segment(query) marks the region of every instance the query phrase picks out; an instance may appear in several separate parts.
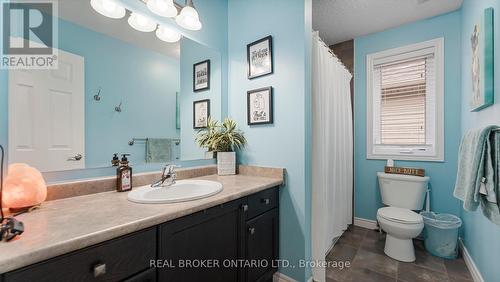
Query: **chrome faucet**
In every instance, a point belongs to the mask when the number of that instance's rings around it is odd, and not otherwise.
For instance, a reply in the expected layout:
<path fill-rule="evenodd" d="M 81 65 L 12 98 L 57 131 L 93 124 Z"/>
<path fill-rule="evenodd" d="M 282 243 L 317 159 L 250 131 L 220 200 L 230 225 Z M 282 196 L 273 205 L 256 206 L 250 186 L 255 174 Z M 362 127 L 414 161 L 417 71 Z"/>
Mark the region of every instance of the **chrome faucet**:
<path fill-rule="evenodd" d="M 171 185 L 175 184 L 176 176 L 175 168 L 179 167 L 176 165 L 170 164 L 166 164 L 162 169 L 162 174 L 161 179 L 151 185 L 151 187 L 171 186 Z"/>

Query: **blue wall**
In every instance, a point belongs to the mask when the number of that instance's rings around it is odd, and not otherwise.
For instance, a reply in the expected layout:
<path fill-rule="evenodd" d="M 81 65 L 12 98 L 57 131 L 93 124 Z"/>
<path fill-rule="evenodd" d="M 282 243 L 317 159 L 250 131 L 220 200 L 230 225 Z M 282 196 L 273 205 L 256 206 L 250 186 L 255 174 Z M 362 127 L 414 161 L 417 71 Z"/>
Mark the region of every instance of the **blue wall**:
<path fill-rule="evenodd" d="M 181 151 L 181 159 L 186 160 L 204 158 L 204 154 L 205 150 L 200 148 L 195 141 L 197 130 L 193 128 L 193 101 L 206 99 L 210 99 L 210 116 L 221 121 L 221 109 L 222 105 L 221 98 L 221 86 L 222 82 L 221 71 L 221 55 L 216 51 L 205 46 L 184 38 L 181 42 L 181 64 L 180 68 L 181 76 L 181 92 L 180 96 L 181 104 L 181 138 L 182 142 Z M 210 59 L 210 89 L 205 91 L 193 92 L 193 64 Z"/>
<path fill-rule="evenodd" d="M 480 20 L 485 8 L 494 7 L 494 24 L 495 50 L 499 50 L 500 42 L 500 19 L 498 16 L 500 12 L 500 1 L 496 0 L 465 0 L 462 9 L 462 123 L 462 133 L 469 129 L 492 124 L 500 125 L 500 54 L 496 51 L 494 64 L 495 72 L 494 76 L 495 86 L 495 100 L 496 104 L 477 113 L 470 112 L 469 107 L 469 99 L 472 91 L 471 74 L 471 53 L 470 36 L 474 26 Z M 475 212 L 467 212 L 461 209 L 461 215 L 464 224 L 463 231 L 463 239 L 466 247 L 480 271 L 485 281 L 489 282 L 498 281 L 500 274 L 499 266 L 500 256 L 500 227 L 490 222 L 487 218 L 483 216 L 480 208 Z"/>
<path fill-rule="evenodd" d="M 355 143 L 355 216 L 361 218 L 375 220 L 377 209 L 382 206 L 376 173 L 384 170 L 385 160 L 366 160 L 366 56 L 371 53 L 441 37 L 445 38 L 445 162 L 423 162 L 395 161 L 398 166 L 420 167 L 426 169 L 426 174 L 430 176 L 431 200 L 431 210 L 459 215 L 459 203 L 452 195 L 454 187 L 454 181 L 450 176 L 456 175 L 457 157 L 460 135 L 460 111 L 461 49 L 461 36 L 460 31 L 461 19 L 459 11 L 377 33 L 355 39 L 355 116 L 354 121 L 355 133 L 354 137 Z"/>
<path fill-rule="evenodd" d="M 229 37 L 229 94 L 228 101 L 230 117 L 234 118 L 243 130 L 248 141 L 248 145 L 239 155 L 240 163 L 264 166 L 284 167 L 287 171 L 286 186 L 282 188 L 280 199 L 280 258 L 288 260 L 297 267 L 283 268 L 279 271 L 299 281 L 305 281 L 310 275 L 309 270 L 298 267 L 297 260 L 310 258 L 310 188 L 308 180 L 308 150 L 304 149 L 310 136 L 306 135 L 306 123 L 310 114 L 309 104 L 310 94 L 310 31 L 310 1 L 296 0 L 255 0 L 251 1 L 239 0 L 230 0 L 228 9 Z M 274 74 L 251 80 L 247 79 L 246 45 L 269 35 L 273 35 L 274 59 Z M 274 86 L 274 125 L 247 126 L 247 91 L 267 86 Z"/>

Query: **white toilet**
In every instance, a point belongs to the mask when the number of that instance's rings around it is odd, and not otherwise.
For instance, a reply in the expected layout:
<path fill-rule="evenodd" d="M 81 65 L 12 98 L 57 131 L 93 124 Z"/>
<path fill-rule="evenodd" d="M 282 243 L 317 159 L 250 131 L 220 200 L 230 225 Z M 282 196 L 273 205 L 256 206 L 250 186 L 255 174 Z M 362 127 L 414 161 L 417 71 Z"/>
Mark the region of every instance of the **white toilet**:
<path fill-rule="evenodd" d="M 420 234 L 424 226 L 423 217 L 413 210 L 422 210 L 428 183 L 430 177 L 423 177 L 393 174 L 389 174 L 377 172 L 379 183 L 382 201 L 387 207 L 379 208 L 377 214 L 377 219 L 381 228 L 387 233 L 384 252 L 390 257 L 403 262 L 411 262 L 415 261 L 415 254 L 412 239 Z"/>

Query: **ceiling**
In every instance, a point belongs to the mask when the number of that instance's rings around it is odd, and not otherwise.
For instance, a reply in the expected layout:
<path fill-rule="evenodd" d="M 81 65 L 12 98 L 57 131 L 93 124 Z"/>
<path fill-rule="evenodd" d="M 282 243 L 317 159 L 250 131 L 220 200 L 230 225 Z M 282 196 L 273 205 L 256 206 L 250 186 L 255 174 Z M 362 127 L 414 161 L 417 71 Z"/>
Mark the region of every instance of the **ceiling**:
<path fill-rule="evenodd" d="M 322 39 L 329 45 L 341 42 L 365 35 L 373 33 L 442 14 L 456 10 L 462 5 L 463 0 L 313 0 L 313 29 L 319 32 Z"/>
<path fill-rule="evenodd" d="M 142 48 L 149 49 L 165 55 L 171 57 L 178 59 L 180 56 L 180 43 L 168 43 L 160 40 L 156 37 L 154 32 L 145 33 L 137 31 L 130 27 L 127 21 L 128 15 L 121 19 L 114 19 L 108 18 L 97 13 L 90 5 L 90 1 L 78 0 L 65 0 L 63 1 L 58 1 L 59 11 L 59 17 L 68 21 L 78 24 L 92 30 L 132 44 Z"/>

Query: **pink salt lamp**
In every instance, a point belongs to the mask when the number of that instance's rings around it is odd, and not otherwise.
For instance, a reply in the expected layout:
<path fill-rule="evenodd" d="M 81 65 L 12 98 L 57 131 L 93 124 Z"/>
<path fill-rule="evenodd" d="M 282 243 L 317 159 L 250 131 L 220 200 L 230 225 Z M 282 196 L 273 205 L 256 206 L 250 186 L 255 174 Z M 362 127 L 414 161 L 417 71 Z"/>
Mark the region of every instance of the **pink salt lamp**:
<path fill-rule="evenodd" d="M 8 174 L 4 183 L 2 201 L 3 206 L 12 209 L 21 209 L 31 207 L 42 203 L 46 199 L 47 193 L 47 187 L 42 175 L 37 169 L 25 164 L 18 163 L 9 165 L 8 170 Z"/>

